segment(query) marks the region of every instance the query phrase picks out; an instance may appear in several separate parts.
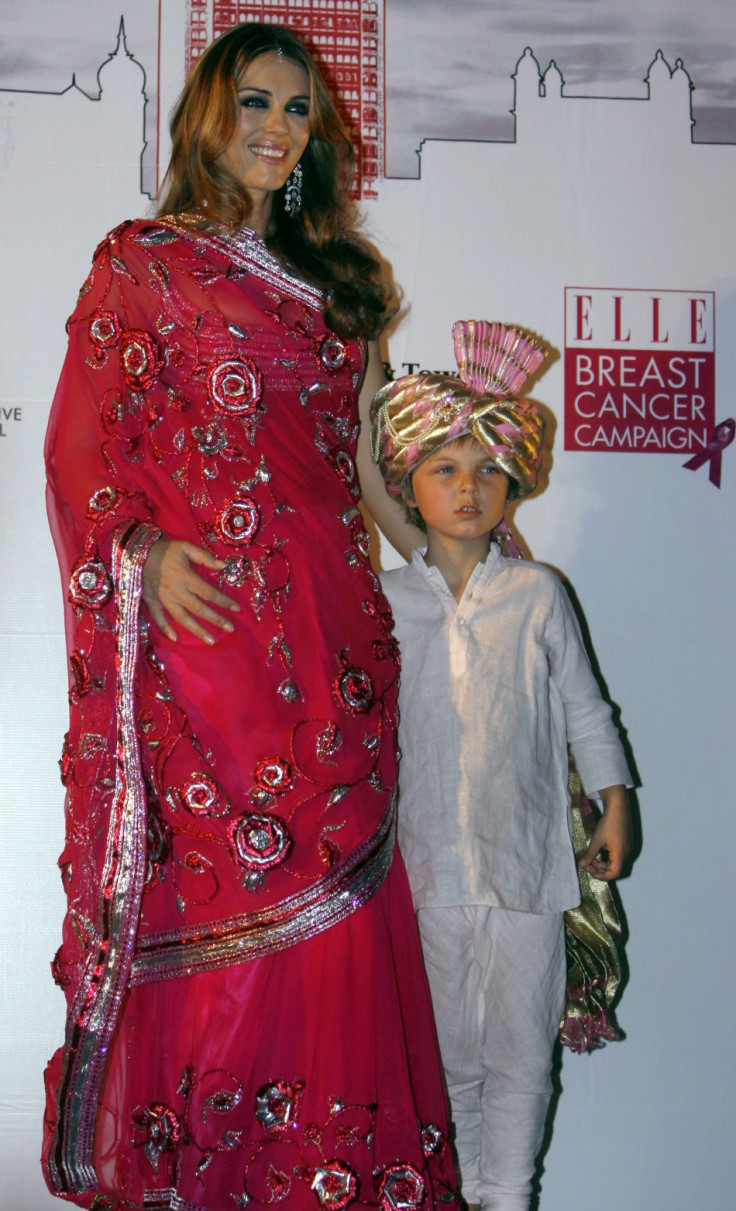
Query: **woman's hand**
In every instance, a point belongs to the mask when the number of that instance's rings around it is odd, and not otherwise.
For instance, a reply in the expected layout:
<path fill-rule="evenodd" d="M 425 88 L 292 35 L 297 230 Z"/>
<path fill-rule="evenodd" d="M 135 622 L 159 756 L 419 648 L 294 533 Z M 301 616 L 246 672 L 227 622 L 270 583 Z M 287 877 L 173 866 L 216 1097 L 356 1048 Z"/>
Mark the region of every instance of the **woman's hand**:
<path fill-rule="evenodd" d="M 201 620 L 227 632 L 235 630 L 233 624 L 216 609 L 238 612 L 240 608 L 238 604 L 198 574 L 191 565 L 196 564 L 215 571 L 221 571 L 226 564 L 205 550 L 187 541 L 159 539 L 151 547 L 143 569 L 143 598 L 152 619 L 170 640 L 176 641 L 177 633 L 169 619 L 174 621 L 208 644 L 214 644 L 217 640 L 202 624 Z"/>

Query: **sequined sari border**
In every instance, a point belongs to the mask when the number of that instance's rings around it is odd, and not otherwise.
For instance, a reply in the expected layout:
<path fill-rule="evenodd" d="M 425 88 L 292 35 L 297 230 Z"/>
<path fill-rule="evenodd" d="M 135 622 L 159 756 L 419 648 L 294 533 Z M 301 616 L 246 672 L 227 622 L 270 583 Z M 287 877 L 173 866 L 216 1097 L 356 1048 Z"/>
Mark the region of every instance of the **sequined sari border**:
<path fill-rule="evenodd" d="M 317 310 L 321 310 L 325 301 L 322 292 L 290 272 L 269 252 L 265 243 L 257 233 L 246 227 L 233 234 L 224 229 L 220 232 L 213 227 L 201 228 L 186 222 L 186 216 L 163 216 L 156 221 L 161 227 L 187 239 L 227 254 L 235 265 L 253 272 L 267 284 Z"/>
<path fill-rule="evenodd" d="M 142 592 L 142 570 L 148 551 L 161 532 L 147 525 L 134 525 L 117 532 L 113 538 L 112 567 L 118 603 L 116 725 L 116 777 L 99 898 L 97 923 L 84 974 L 68 1014 L 65 1046 L 57 1095 L 57 1120 L 54 1141 L 49 1151 L 47 1166 L 51 1188 L 61 1195 L 92 1192 L 99 1188 L 94 1168 L 94 1131 L 108 1048 L 117 1023 L 121 1001 L 128 985 L 145 875 L 147 802 L 135 722 L 135 673 L 139 648 L 139 615 Z"/>
<path fill-rule="evenodd" d="M 180 1198 L 174 1188 L 146 1191 L 143 1197 L 143 1206 L 146 1211 L 207 1211 L 203 1204 L 196 1204 Z"/>
<path fill-rule="evenodd" d="M 378 829 L 345 861 L 320 879 L 306 891 L 259 912 L 191 930 L 158 935 L 141 942 L 131 972 L 130 984 L 135 985 L 202 972 L 266 956 L 303 942 L 341 922 L 368 902 L 385 880 L 392 862 L 395 838 L 395 802 L 394 797 Z"/>

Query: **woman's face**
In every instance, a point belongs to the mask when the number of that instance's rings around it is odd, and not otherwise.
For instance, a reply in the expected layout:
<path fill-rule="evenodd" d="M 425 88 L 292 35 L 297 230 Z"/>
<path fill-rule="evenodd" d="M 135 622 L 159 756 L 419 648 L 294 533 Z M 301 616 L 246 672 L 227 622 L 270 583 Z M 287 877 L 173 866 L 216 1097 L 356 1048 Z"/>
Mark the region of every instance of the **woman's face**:
<path fill-rule="evenodd" d="M 240 112 L 239 123 L 228 145 L 217 160 L 250 194 L 254 207 L 251 225 L 264 235 L 270 212 L 273 192 L 282 187 L 304 151 L 310 136 L 310 92 L 308 75 L 300 65 L 275 53 L 267 53 L 258 57 L 247 66 L 238 80 Z"/>

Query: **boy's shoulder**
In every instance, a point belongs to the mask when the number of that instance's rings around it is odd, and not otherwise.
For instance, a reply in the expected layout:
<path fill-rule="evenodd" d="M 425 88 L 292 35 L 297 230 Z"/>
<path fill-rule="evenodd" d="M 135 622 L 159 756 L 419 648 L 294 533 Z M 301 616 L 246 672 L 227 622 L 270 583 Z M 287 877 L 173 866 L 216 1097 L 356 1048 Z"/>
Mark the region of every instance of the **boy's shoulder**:
<path fill-rule="evenodd" d="M 410 580 L 412 577 L 412 564 L 408 563 L 396 568 L 380 571 L 379 578 L 383 586 L 399 583 L 404 580 Z"/>
<path fill-rule="evenodd" d="M 540 605 L 546 602 L 549 607 L 557 599 L 566 598 L 566 592 L 562 578 L 557 571 L 548 565 L 530 560 L 506 557 L 502 555 L 498 562 L 498 578 L 499 588 L 503 586 L 507 590 L 511 585 L 511 590 L 515 591 L 531 600 L 536 600 Z"/>
<path fill-rule="evenodd" d="M 411 563 L 396 568 L 382 571 L 379 576 L 383 591 L 390 601 L 395 593 L 400 593 L 406 589 L 410 591 L 413 581 L 416 588 L 419 579 L 416 572 Z"/>
<path fill-rule="evenodd" d="M 562 583 L 557 572 L 548 565 L 524 558 L 514 558 L 501 554 L 498 561 L 498 571 L 531 582 L 546 583 L 553 585 Z"/>

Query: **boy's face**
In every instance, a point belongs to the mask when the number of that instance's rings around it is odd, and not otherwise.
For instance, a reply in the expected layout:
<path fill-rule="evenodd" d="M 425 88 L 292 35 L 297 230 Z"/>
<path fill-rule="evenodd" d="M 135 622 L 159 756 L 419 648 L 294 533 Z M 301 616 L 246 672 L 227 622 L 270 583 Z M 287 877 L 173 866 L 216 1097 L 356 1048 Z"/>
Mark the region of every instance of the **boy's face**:
<path fill-rule="evenodd" d="M 417 508 L 428 528 L 449 539 L 472 541 L 491 532 L 503 519 L 508 487 L 508 477 L 498 469 L 479 443 L 473 437 L 464 437 L 446 445 L 423 461 L 414 472 L 406 496 L 407 502 Z"/>

